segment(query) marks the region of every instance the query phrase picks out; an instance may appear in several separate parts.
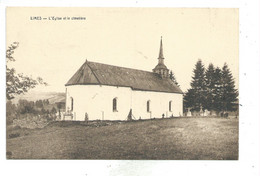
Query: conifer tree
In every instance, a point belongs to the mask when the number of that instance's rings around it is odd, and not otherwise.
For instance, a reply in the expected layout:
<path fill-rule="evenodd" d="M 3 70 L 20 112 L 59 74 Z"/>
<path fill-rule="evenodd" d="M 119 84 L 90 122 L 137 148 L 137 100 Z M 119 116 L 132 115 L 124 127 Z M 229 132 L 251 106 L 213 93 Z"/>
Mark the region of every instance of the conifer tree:
<path fill-rule="evenodd" d="M 213 108 L 212 109 L 216 111 L 218 113 L 220 112 L 222 108 L 221 101 L 222 94 L 223 90 L 222 83 L 222 72 L 220 68 L 218 67 L 216 67 L 214 73 L 214 80 L 213 78 L 214 86 L 212 88 L 213 106 Z"/>
<path fill-rule="evenodd" d="M 201 60 L 198 60 L 198 61 L 195 66 L 195 68 L 193 71 L 193 75 L 191 85 L 191 87 L 185 95 L 185 101 L 189 101 L 188 105 L 187 103 L 186 105 L 191 108 L 191 110 L 199 111 L 201 108 L 205 109 L 206 104 L 205 97 L 206 91 L 205 74 L 205 70 L 204 65 L 203 65 Z"/>
<path fill-rule="evenodd" d="M 195 66 L 195 69 L 193 70 L 194 76 L 192 77 L 193 79 L 191 83 L 191 86 L 194 91 L 194 99 L 195 103 L 193 109 L 197 111 L 201 110 L 199 109 L 205 107 L 205 70 L 204 65 L 203 65 L 201 60 L 198 60 L 198 61 Z"/>
<path fill-rule="evenodd" d="M 186 112 L 188 108 L 192 108 L 195 103 L 195 99 L 194 95 L 195 97 L 194 89 L 188 89 L 188 90 L 184 95 L 183 103 L 184 105 L 184 111 Z"/>
<path fill-rule="evenodd" d="M 235 103 L 238 99 L 238 92 L 235 88 L 234 79 L 230 70 L 229 69 L 227 64 L 225 63 L 223 67 L 222 68 L 222 83 L 221 100 L 222 104 L 221 105 L 221 110 L 224 111 L 233 111 L 237 109 L 237 107 L 235 107 Z"/>
<path fill-rule="evenodd" d="M 215 69 L 212 63 L 210 63 L 206 71 L 205 76 L 206 95 L 205 101 L 206 99 L 205 109 L 209 110 L 210 111 L 214 109 L 214 98 L 213 93 L 215 86 Z"/>
<path fill-rule="evenodd" d="M 202 63 L 200 59 L 196 64 L 194 69 L 192 78 L 191 87 L 184 96 L 184 108 L 191 108 L 191 110 L 199 111 L 201 107 L 205 110 L 206 109 L 210 110 L 214 110 L 218 113 L 226 111 L 234 111 L 239 107 L 236 107 L 236 102 L 238 99 L 238 92 L 235 88 L 234 79 L 231 72 L 228 67 L 226 63 L 224 65 L 221 70 L 218 66 L 215 68 L 213 64 L 209 64 L 208 69 L 207 67 L 206 73 Z"/>
<path fill-rule="evenodd" d="M 174 83 L 179 87 L 179 85 L 173 72 L 171 70 L 169 76 L 169 77 L 173 82 Z"/>

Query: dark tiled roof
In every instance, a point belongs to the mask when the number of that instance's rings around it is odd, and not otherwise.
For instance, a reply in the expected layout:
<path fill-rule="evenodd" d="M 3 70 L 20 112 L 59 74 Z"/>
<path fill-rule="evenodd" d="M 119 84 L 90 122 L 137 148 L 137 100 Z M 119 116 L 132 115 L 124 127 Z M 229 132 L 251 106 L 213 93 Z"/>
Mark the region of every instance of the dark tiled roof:
<path fill-rule="evenodd" d="M 93 62 L 86 61 L 80 68 L 72 77 L 66 84 L 66 86 L 73 85 L 89 85 L 94 84 L 101 85 L 105 85 L 126 87 L 130 87 L 134 90 L 141 90 L 152 91 L 163 92 L 178 93 L 182 93 L 181 89 L 177 86 L 168 78 L 161 78 L 158 74 L 151 72 L 134 69 L 115 66 L 104 64 Z"/>

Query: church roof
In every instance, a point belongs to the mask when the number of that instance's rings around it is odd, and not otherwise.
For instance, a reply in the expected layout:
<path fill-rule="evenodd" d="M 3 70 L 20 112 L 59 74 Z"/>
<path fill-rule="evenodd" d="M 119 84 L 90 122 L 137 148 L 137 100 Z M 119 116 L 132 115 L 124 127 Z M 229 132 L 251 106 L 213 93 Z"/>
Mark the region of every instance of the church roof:
<path fill-rule="evenodd" d="M 86 61 L 79 69 L 71 78 L 66 84 L 66 86 L 75 85 L 104 85 L 124 87 L 129 87 L 135 90 L 153 91 L 160 92 L 179 93 L 183 93 L 180 88 L 173 83 L 169 78 L 162 78 L 159 74 L 151 72 L 134 69 L 103 64 L 99 63 Z"/>

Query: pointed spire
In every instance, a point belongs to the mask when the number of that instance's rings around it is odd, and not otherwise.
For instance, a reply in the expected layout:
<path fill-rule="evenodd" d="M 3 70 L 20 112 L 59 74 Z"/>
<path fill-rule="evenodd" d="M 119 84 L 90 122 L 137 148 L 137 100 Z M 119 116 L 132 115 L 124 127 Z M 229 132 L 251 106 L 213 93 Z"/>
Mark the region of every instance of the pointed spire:
<path fill-rule="evenodd" d="M 164 64 L 163 48 L 162 40 L 162 36 L 161 35 L 160 48 L 158 60 L 158 63 L 154 69 L 153 68 L 153 72 L 157 73 L 157 74 L 161 75 L 162 78 L 168 78 L 169 71 L 167 67 Z"/>
<path fill-rule="evenodd" d="M 162 37 L 161 35 L 160 47 L 159 58 L 164 58 L 163 55 L 163 46 L 162 41 Z"/>

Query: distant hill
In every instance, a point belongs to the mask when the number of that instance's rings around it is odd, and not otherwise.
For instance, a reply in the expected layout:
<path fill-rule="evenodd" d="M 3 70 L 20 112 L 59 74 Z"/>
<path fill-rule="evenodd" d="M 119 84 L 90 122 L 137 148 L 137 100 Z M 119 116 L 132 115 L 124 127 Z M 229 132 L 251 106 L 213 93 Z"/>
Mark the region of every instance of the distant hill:
<path fill-rule="evenodd" d="M 65 93 L 61 92 L 41 92 L 31 91 L 25 94 L 19 95 L 14 99 L 11 101 L 16 104 L 19 100 L 20 99 L 24 99 L 30 101 L 34 101 L 39 100 L 48 99 L 50 104 L 53 104 L 57 102 L 65 102 Z"/>

